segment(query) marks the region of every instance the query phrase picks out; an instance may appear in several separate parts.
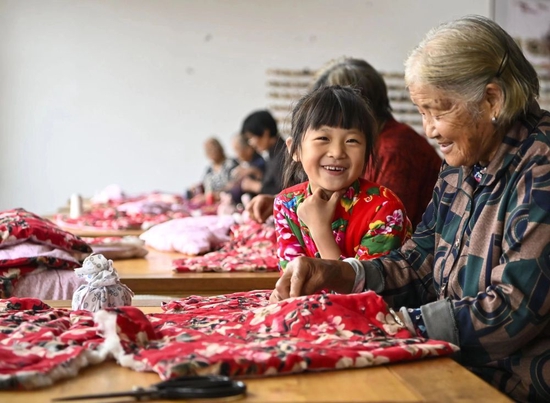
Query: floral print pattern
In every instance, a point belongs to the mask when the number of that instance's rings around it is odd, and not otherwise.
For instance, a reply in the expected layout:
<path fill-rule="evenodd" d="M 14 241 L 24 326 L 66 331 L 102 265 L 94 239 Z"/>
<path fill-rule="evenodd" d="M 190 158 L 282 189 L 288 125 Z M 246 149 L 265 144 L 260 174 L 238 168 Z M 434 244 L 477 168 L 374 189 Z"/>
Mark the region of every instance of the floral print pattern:
<path fill-rule="evenodd" d="M 230 240 L 224 243 L 219 250 L 211 252 L 201 256 L 174 260 L 173 265 L 178 272 L 219 272 L 242 271 L 252 272 L 269 271 L 277 271 L 278 263 L 276 248 L 276 236 L 274 227 L 272 223 L 261 223 L 251 222 L 233 225 L 230 229 Z"/>
<path fill-rule="evenodd" d="M 6 248 L 28 242 L 47 246 L 67 252 L 82 259 L 92 252 L 91 247 L 81 238 L 63 230 L 50 221 L 24 209 L 19 208 L 0 212 L 0 248 Z M 37 270 L 54 269 L 72 269 L 78 266 L 78 262 L 51 256 L 27 256 L 0 260 L 0 298 L 7 298 L 11 297 L 18 281 L 21 277 Z"/>
<path fill-rule="evenodd" d="M 359 179 L 353 183 L 341 198 L 340 204 L 337 208 L 332 226 L 334 237 L 341 251 L 341 258 L 355 257 L 362 260 L 381 256 L 398 247 L 411 236 L 412 228 L 410 222 L 406 216 L 403 205 L 396 195 L 387 188 L 365 180 Z M 300 256 L 319 257 L 318 250 L 307 226 L 299 220 L 297 213 L 298 206 L 311 194 L 309 183 L 305 182 L 282 191 L 276 198 L 274 204 L 274 216 L 277 233 L 279 264 L 280 270 L 284 270 L 288 262 Z"/>
<path fill-rule="evenodd" d="M 270 305 L 268 299 L 270 291 L 253 291 L 210 297 L 193 296 L 163 305 L 164 313 L 145 315 L 136 307 L 109 308 L 94 315 L 90 312 L 51 308 L 38 300 L 28 299 L 0 300 L 0 389 L 33 388 L 48 385 L 61 378 L 73 376 L 82 367 L 114 358 L 120 363 L 136 370 L 157 372 L 163 380 L 180 375 L 219 374 L 234 376 L 263 376 L 303 372 L 364 367 L 452 354 L 458 349 L 450 343 L 410 337 L 409 331 L 388 320 L 388 309 L 382 298 L 372 292 L 349 295 L 320 294 L 290 299 Z"/>

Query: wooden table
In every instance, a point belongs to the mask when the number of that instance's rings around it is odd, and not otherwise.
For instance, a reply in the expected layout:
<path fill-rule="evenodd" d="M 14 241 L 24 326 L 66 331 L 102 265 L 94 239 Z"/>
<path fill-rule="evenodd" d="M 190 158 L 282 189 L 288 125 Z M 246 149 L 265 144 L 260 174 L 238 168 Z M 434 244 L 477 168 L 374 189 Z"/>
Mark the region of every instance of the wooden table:
<path fill-rule="evenodd" d="M 248 395 L 239 401 L 246 402 L 432 402 L 452 402 L 471 403 L 486 402 L 497 403 L 513 401 L 449 358 L 437 358 L 428 360 L 359 369 L 322 372 L 254 379 L 243 379 L 248 387 Z M 51 398 L 90 393 L 109 392 L 129 390 L 135 385 L 146 386 L 159 381 L 158 375 L 151 373 L 140 373 L 121 367 L 111 361 L 81 370 L 76 378 L 61 381 L 48 388 L 34 391 L 0 392 L 0 401 L 8 403 L 36 403 L 49 402 Z M 65 307 L 68 301 L 45 301 L 53 306 Z M 160 307 L 141 307 L 145 313 L 160 312 Z M 215 399 L 216 402 L 236 401 L 232 399 Z M 132 399 L 118 399 L 117 402 L 128 402 Z M 200 403 L 206 400 L 195 400 Z"/>
<path fill-rule="evenodd" d="M 145 230 L 137 229 L 111 230 L 109 229 L 94 229 L 90 228 L 86 229 L 79 228 L 67 227 L 60 225 L 60 228 L 75 235 L 82 237 L 109 237 L 132 236 L 138 236 L 142 234 Z"/>
<path fill-rule="evenodd" d="M 177 297 L 183 297 L 191 295 L 215 295 L 260 289 L 273 289 L 280 273 L 272 272 L 267 273 L 261 272 L 232 272 L 178 273 L 173 271 L 172 260 L 185 257 L 183 254 L 161 252 L 150 249 L 149 254 L 142 259 L 127 259 L 114 261 L 114 266 L 118 271 L 121 281 L 129 287 L 135 294 L 162 295 Z"/>

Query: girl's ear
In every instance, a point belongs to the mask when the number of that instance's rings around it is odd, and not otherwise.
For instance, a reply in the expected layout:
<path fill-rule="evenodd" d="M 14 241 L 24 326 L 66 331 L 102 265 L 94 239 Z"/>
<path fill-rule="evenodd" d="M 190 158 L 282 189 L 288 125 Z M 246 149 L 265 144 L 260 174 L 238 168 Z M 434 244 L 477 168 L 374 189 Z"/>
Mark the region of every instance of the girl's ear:
<path fill-rule="evenodd" d="M 291 153 L 291 149 L 292 147 L 293 141 L 291 137 L 288 137 L 285 142 L 287 147 L 287 150 L 289 154 Z M 299 159 L 295 152 L 292 156 L 292 158 L 295 162 L 299 162 Z"/>

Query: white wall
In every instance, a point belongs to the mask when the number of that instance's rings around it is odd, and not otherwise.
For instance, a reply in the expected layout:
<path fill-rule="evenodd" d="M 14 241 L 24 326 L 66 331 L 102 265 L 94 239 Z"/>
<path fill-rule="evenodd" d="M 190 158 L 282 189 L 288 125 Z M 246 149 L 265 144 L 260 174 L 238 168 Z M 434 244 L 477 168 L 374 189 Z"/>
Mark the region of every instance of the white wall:
<path fill-rule="evenodd" d="M 202 148 L 203 138 L 215 134 L 229 147 L 231 136 L 239 130 L 242 119 L 253 110 L 267 106 L 266 70 L 270 68 L 317 68 L 330 59 L 343 55 L 365 58 L 380 70 L 402 70 L 403 59 L 428 29 L 440 22 L 470 13 L 490 15 L 492 2 L 488 0 L 299 0 L 0 0 L 0 210 L 22 206 L 39 214 L 54 213 L 75 191 L 87 197 L 114 182 L 131 194 L 155 190 L 178 192 L 200 179 L 206 163 Z"/>

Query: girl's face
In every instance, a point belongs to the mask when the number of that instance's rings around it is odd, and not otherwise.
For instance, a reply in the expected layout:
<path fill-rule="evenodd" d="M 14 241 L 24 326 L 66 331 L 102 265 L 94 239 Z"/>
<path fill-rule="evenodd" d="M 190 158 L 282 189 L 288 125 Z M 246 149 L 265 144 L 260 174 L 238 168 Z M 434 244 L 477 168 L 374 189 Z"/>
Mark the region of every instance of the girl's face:
<path fill-rule="evenodd" d="M 323 126 L 316 130 L 309 128 L 303 136 L 301 144 L 292 159 L 301 163 L 310 183 L 312 193 L 319 187 L 330 194 L 336 191 L 346 190 L 353 182 L 362 176 L 365 167 L 366 137 L 363 133 L 355 129 L 346 129 Z M 292 144 L 287 141 L 287 145 Z"/>
<path fill-rule="evenodd" d="M 493 103 L 487 97 L 479 104 L 479 115 L 473 116 L 464 105 L 458 104 L 441 91 L 431 86 L 421 85 L 414 85 L 409 88 L 411 98 L 422 116 L 423 126 L 427 137 L 436 140 L 447 163 L 452 166 L 472 166 L 477 163 L 487 164 L 493 157 L 502 140 L 496 135 L 494 126 L 490 119 L 497 114 Z"/>

